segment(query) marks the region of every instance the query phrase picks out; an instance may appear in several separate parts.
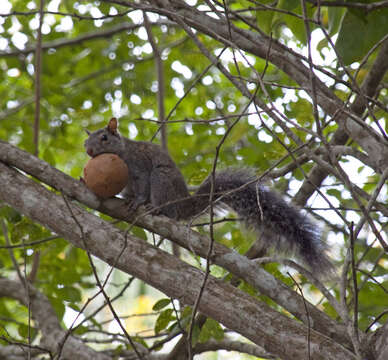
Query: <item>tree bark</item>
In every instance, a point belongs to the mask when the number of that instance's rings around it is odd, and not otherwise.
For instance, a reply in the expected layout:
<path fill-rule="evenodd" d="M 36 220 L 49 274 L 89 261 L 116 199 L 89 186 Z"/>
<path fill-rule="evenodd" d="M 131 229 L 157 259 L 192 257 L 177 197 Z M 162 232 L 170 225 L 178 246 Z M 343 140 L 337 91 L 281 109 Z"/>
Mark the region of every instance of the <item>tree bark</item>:
<path fill-rule="evenodd" d="M 0 178 L 1 188 L 0 199 L 7 203 L 22 213 L 69 240 L 74 246 L 82 248 L 111 265 L 142 280 L 173 298 L 177 299 L 184 304 L 192 306 L 202 285 L 203 272 L 185 263 L 171 255 L 125 232 L 119 230 L 109 223 L 71 203 L 2 163 L 0 163 Z M 306 358 L 309 352 L 312 359 L 355 359 L 354 354 L 329 338 L 277 312 L 264 303 L 259 302 L 243 292 L 215 278 L 210 275 L 199 306 L 199 311 L 213 318 L 229 328 L 241 334 L 266 350 L 284 359 Z"/>

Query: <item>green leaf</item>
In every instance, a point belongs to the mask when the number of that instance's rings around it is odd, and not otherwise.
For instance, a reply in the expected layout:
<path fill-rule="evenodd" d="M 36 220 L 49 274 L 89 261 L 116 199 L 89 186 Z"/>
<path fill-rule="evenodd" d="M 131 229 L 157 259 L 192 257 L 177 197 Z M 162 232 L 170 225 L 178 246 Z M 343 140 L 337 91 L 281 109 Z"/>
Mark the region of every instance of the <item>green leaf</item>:
<path fill-rule="evenodd" d="M 76 302 L 81 300 L 81 294 L 79 290 L 77 288 L 73 287 L 66 286 L 62 288 L 61 288 L 56 291 L 58 295 L 62 300 L 72 302 Z"/>
<path fill-rule="evenodd" d="M 19 212 L 18 212 L 14 209 L 8 206 L 4 206 L 0 208 L 0 217 L 5 217 L 9 223 L 16 223 L 22 220 L 22 217 Z"/>
<path fill-rule="evenodd" d="M 276 14 L 275 12 L 263 10 L 258 10 L 256 11 L 255 11 L 257 22 L 259 26 L 264 32 L 268 34 L 270 33 L 272 29 L 272 25 L 274 17 Z M 268 5 L 269 5 L 274 1 L 270 0 L 262 0 L 261 3 Z"/>
<path fill-rule="evenodd" d="M 372 47 L 388 33 L 388 9 L 379 9 L 365 15 L 365 14 L 359 11 L 347 11 L 343 19 L 336 44 L 337 50 L 345 65 L 349 65 L 354 62 L 361 60 Z"/>
<path fill-rule="evenodd" d="M 60 320 L 62 319 L 65 312 L 65 306 L 61 299 L 60 299 L 50 296 L 49 299 L 57 315 Z"/>
<path fill-rule="evenodd" d="M 36 336 L 38 332 L 32 327 L 24 324 L 20 324 L 18 327 L 18 334 L 22 337 L 26 339 L 30 336 L 31 340 L 33 340 Z"/>
<path fill-rule="evenodd" d="M 344 8 L 338 7 L 328 7 L 328 15 L 329 35 L 333 35 L 338 32 L 339 29 L 341 24 L 342 19 L 346 11 Z"/>
<path fill-rule="evenodd" d="M 76 328 L 73 332 L 78 335 L 82 335 L 88 332 L 89 330 L 89 328 L 85 326 L 81 326 L 83 325 L 76 327 Z"/>
<path fill-rule="evenodd" d="M 145 349 L 149 348 L 149 346 L 145 340 L 140 336 L 133 336 L 132 338 L 132 342 L 133 341 L 142 345 Z M 127 345 L 127 349 L 133 349 L 131 345 L 128 343 Z"/>
<path fill-rule="evenodd" d="M 175 316 L 173 316 L 173 309 L 166 309 L 160 314 L 156 321 L 154 329 L 155 333 L 157 334 L 163 330 L 167 328 L 168 324 L 175 319 Z"/>
<path fill-rule="evenodd" d="M 277 13 L 274 18 L 275 22 L 286 25 L 293 33 L 298 40 L 304 44 L 306 44 L 307 38 L 306 33 L 306 29 L 304 21 L 299 17 L 303 15 L 303 12 L 301 6 L 301 2 L 298 0 L 279 0 L 277 7 L 280 9 L 289 11 L 292 14 Z M 312 18 L 315 11 L 314 7 L 310 4 L 306 2 L 306 10 L 308 18 Z M 312 23 L 310 23 L 310 29 L 311 31 L 315 28 Z M 300 16 L 294 16 L 298 14 Z"/>
<path fill-rule="evenodd" d="M 338 199 L 341 199 L 341 191 L 340 191 L 337 189 L 328 189 L 327 192 L 328 195 L 334 196 Z"/>
<path fill-rule="evenodd" d="M 147 240 L 147 235 L 144 229 L 136 226 L 134 226 L 131 228 L 131 232 L 136 236 L 141 239 L 146 240 Z M 127 227 L 127 224 L 126 225 Z"/>
<path fill-rule="evenodd" d="M 172 300 L 168 298 L 164 298 L 157 301 L 154 305 L 152 309 L 155 311 L 158 311 L 169 305 L 170 305 L 171 301 Z"/>
<path fill-rule="evenodd" d="M 11 235 L 11 243 L 19 243 L 23 240 L 28 241 L 32 241 L 37 240 L 44 236 L 44 235 L 48 233 L 47 231 L 43 229 L 40 225 L 34 223 L 28 218 L 24 217 L 21 221 L 17 222 L 12 228 Z"/>
<path fill-rule="evenodd" d="M 201 330 L 199 338 L 199 342 L 202 343 L 206 342 L 212 338 L 216 340 L 222 340 L 224 337 L 224 331 L 221 326 L 218 322 L 211 318 L 207 318 L 207 319 L 204 325 Z"/>
<path fill-rule="evenodd" d="M 181 317 L 182 319 L 191 317 L 192 313 L 192 307 L 190 306 L 186 306 L 181 313 Z"/>
<path fill-rule="evenodd" d="M 197 324 L 195 324 L 192 331 L 192 345 L 195 346 L 199 341 L 201 330 Z"/>

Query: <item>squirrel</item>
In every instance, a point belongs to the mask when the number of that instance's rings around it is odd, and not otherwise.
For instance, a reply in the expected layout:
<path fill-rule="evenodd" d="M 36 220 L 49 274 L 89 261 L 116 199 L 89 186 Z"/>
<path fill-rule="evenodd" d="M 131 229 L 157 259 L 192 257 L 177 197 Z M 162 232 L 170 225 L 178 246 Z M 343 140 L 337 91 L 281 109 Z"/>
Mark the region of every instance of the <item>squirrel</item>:
<path fill-rule="evenodd" d="M 113 117 L 106 127 L 93 132 L 86 131 L 89 136 L 84 144 L 87 154 L 92 157 L 105 153 L 114 153 L 124 160 L 129 170 L 129 180 L 121 195 L 130 202 L 130 208 L 134 211 L 141 205 L 147 205 L 158 210 L 158 213 L 177 220 L 189 219 L 209 208 L 209 196 L 213 193 L 212 201 L 220 202 L 235 211 L 245 224 L 258 232 L 263 229 L 277 235 L 261 239 L 263 249 L 274 248 L 278 251 L 291 252 L 319 277 L 326 277 L 334 274 L 334 268 L 329 258 L 326 254 L 327 246 L 322 240 L 318 226 L 296 207 L 286 202 L 275 192 L 270 190 L 258 181 L 252 172 L 247 169 L 227 169 L 215 173 L 214 178 L 208 176 L 193 195 L 190 194 L 183 175 L 168 153 L 159 145 L 149 142 L 131 140 L 119 134 L 117 120 Z"/>

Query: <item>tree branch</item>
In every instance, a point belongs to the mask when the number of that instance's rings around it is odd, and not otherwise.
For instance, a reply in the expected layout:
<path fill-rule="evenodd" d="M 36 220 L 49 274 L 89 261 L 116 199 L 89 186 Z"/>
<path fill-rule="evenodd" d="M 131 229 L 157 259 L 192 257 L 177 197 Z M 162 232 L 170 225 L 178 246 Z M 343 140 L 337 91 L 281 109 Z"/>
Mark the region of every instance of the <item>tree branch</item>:
<path fill-rule="evenodd" d="M 115 218 L 124 220 L 137 225 L 171 240 L 188 250 L 206 259 L 209 246 L 209 241 L 208 237 L 201 235 L 197 232 L 193 231 L 187 226 L 163 217 L 142 215 L 135 218 L 128 213 L 128 208 L 124 200 L 113 198 L 102 202 L 81 183 L 53 168 L 48 164 L 32 155 L 0 140 L 0 160 L 7 164 L 14 166 L 60 191 L 66 195 L 79 201 L 94 209 L 98 210 Z M 212 263 L 220 266 L 248 283 L 259 291 L 273 300 L 307 325 L 307 320 L 302 297 L 288 287 L 252 261 L 237 252 L 215 242 L 212 259 Z M 346 346 L 351 346 L 349 339 L 345 336 L 346 331 L 343 325 L 337 323 L 310 303 L 307 301 L 308 311 L 312 319 L 312 328 L 340 342 Z M 342 311 L 337 305 L 331 304 L 338 311 Z M 4 186 L 0 191 L 6 191 Z M 342 314 L 342 318 L 347 315 Z"/>
<path fill-rule="evenodd" d="M 136 29 L 142 26 L 142 24 L 136 24 L 125 22 L 103 29 L 96 31 L 87 32 L 75 38 L 70 39 L 64 38 L 59 39 L 42 43 L 41 50 L 56 49 L 68 46 L 72 46 L 80 44 L 85 41 L 96 40 L 104 38 L 110 38 L 114 35 L 121 32 Z M 22 55 L 26 55 L 36 51 L 36 46 L 30 46 L 20 50 L 6 51 L 0 51 L 0 57 L 10 57 Z M 157 26 L 164 25 L 171 25 L 171 21 L 159 21 L 151 24 Z"/>
<path fill-rule="evenodd" d="M 19 282 L 3 278 L 0 278 L 0 297 L 9 297 L 17 300 L 24 305 L 28 306 L 30 300 L 32 315 L 34 319 L 38 322 L 39 328 L 42 332 L 42 342 L 41 346 L 54 355 L 58 350 L 58 346 L 66 334 L 66 331 L 62 329 L 59 322 L 56 314 L 48 298 L 29 284 L 29 289 L 30 299 L 26 295 L 25 288 L 20 286 Z M 110 357 L 96 351 L 85 345 L 80 341 L 70 335 L 65 343 L 62 352 L 65 358 L 73 359 L 86 360 L 94 359 L 99 360 L 110 360 Z M 3 169 L 5 165 L 0 165 Z"/>
<path fill-rule="evenodd" d="M 227 351 L 235 351 L 264 359 L 275 359 L 275 355 L 267 353 L 264 349 L 255 345 L 239 341 L 234 341 L 230 339 L 224 339 L 219 341 L 210 340 L 205 343 L 198 343 L 194 348 L 194 353 L 199 354 L 208 351 L 226 350 Z"/>
<path fill-rule="evenodd" d="M 163 292 L 169 296 L 180 300 L 183 304 L 192 305 L 203 281 L 203 272 L 183 262 L 171 255 L 133 236 L 126 234 L 107 222 L 73 204 L 69 204 L 74 215 L 83 226 L 88 248 L 91 254 L 127 273 L 132 274 Z M 308 332 L 305 326 L 275 311 L 267 305 L 255 300 L 247 294 L 209 275 L 208 284 L 203 293 L 199 307 L 201 312 L 246 337 L 266 350 L 285 359 L 305 358 L 306 354 L 305 341 Z M 0 164 L 0 181 L 7 190 L 0 193 L 1 199 L 35 221 L 42 223 L 53 231 L 66 237 L 74 246 L 83 248 L 82 236 L 62 198 L 7 166 Z M 337 343 L 311 329 L 311 359 L 335 359 L 340 358 L 355 359 L 354 355 Z M 117 256 L 122 252 L 121 258 Z M 325 341 L 325 346 L 320 345 Z M 66 342 L 65 347 L 70 343 Z M 274 337 L 274 333 L 279 335 Z"/>
<path fill-rule="evenodd" d="M 305 0 L 315 6 L 337 7 L 354 8 L 362 10 L 363 10 L 367 13 L 376 10 L 388 7 L 388 2 L 387 0 L 371 2 L 371 3 L 354 2 L 340 1 L 325 1 L 309 0 Z"/>

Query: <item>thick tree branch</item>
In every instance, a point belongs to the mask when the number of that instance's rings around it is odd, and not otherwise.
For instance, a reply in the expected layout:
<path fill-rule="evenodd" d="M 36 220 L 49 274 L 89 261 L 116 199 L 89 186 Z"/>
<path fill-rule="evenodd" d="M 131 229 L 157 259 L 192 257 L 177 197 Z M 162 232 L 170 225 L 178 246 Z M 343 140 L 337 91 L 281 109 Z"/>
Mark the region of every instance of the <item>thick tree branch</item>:
<path fill-rule="evenodd" d="M 128 208 L 124 201 L 117 198 L 107 200 L 102 202 L 81 183 L 53 168 L 48 164 L 32 155 L 0 140 L 0 160 L 10 165 L 14 166 L 71 197 L 92 208 L 103 212 L 113 217 L 124 220 L 137 225 L 171 240 L 200 256 L 206 258 L 209 246 L 209 239 L 185 226 L 164 217 L 142 215 L 136 218 L 128 214 Z M 267 272 L 255 263 L 239 253 L 220 244 L 215 242 L 212 258 L 212 263 L 220 266 L 237 276 L 243 279 L 261 292 L 273 300 L 293 315 L 307 324 L 307 320 L 302 297 Z M 345 328 L 342 324 L 338 324 L 314 306 L 307 302 L 308 309 L 313 329 L 337 340 L 346 346 L 351 346 L 347 337 Z M 347 314 L 341 314 L 341 309 L 334 301 L 332 305 L 338 312 L 342 318 L 346 318 Z"/>
<path fill-rule="evenodd" d="M 27 357 L 27 343 L 25 346 L 20 344 L 11 344 L 13 345 L 8 345 L 6 346 L 0 345 L 0 359 L 11 360 L 25 360 Z M 39 349 L 35 347 L 31 347 L 29 350 L 30 354 L 32 359 L 36 356 L 47 353 L 46 351 Z"/>
<path fill-rule="evenodd" d="M 62 329 L 59 322 L 56 314 L 50 302 L 46 296 L 38 291 L 31 285 L 29 285 L 29 290 L 30 304 L 33 318 L 38 322 L 39 328 L 42 332 L 42 342 L 41 347 L 48 350 L 53 355 L 57 354 L 58 348 L 66 334 L 66 331 Z M 109 357 L 92 349 L 73 337 L 69 336 L 63 347 L 62 353 L 65 358 L 73 359 L 86 360 L 94 359 L 97 360 L 111 360 Z M 29 300 L 26 294 L 25 288 L 21 286 L 19 282 L 3 278 L 0 278 L 0 297 L 7 297 L 15 299 L 24 305 L 28 307 Z"/>
<path fill-rule="evenodd" d="M 85 240 L 90 253 L 123 271 L 137 277 L 172 297 L 180 300 L 183 304 L 192 305 L 202 283 L 203 272 L 182 262 L 173 256 L 139 239 L 119 230 L 112 225 L 76 206 L 71 204 L 72 212 L 83 227 L 82 233 L 76 225 L 63 199 L 21 174 L 5 165 L 0 164 L 0 182 L 7 191 L 0 192 L 0 198 L 27 216 L 65 237 L 75 246 L 82 248 Z M 209 277 L 207 286 L 202 296 L 199 306 L 199 310 L 249 339 L 266 350 L 285 359 L 302 358 L 306 356 L 306 342 L 307 330 L 305 326 L 275 311 L 265 304 L 255 301 L 252 297 L 213 277 Z M 336 359 L 340 358 L 353 359 L 354 355 L 340 345 L 311 329 L 310 339 L 312 359 Z M 85 239 L 81 238 L 85 233 Z"/>
<path fill-rule="evenodd" d="M 375 349 L 378 356 L 377 360 L 382 360 L 387 358 L 388 356 L 388 340 L 387 342 L 388 334 L 388 321 L 387 321 L 378 333 L 379 335 L 378 339 L 376 343 L 376 349 Z"/>
<path fill-rule="evenodd" d="M 309 0 L 305 0 L 312 4 L 316 6 L 340 7 L 353 8 L 359 9 L 365 11 L 366 13 L 383 8 L 387 8 L 388 6 L 388 2 L 387 0 L 371 2 L 371 3 L 356 2 L 340 1 L 325 1 Z"/>

